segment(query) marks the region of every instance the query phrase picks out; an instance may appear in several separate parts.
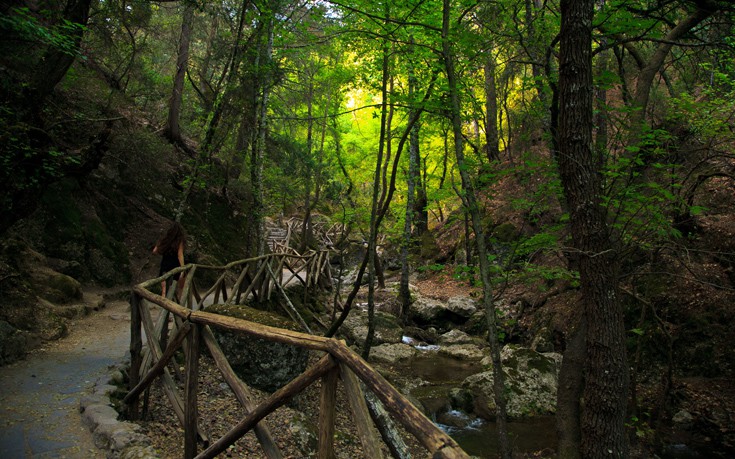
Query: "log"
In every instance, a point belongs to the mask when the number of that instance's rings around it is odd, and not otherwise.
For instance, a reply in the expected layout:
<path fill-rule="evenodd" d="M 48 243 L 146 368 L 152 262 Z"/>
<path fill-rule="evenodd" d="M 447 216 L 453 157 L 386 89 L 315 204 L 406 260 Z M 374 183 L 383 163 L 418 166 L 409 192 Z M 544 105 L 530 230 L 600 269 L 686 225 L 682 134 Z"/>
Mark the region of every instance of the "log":
<path fill-rule="evenodd" d="M 154 379 L 162 373 L 170 360 L 175 354 L 176 351 L 182 343 L 191 328 L 190 322 L 186 322 L 183 327 L 180 328 L 175 336 L 168 345 L 161 358 L 146 374 L 128 393 L 123 399 L 123 403 L 128 404 L 135 402 L 142 391 L 146 389 Z"/>
<path fill-rule="evenodd" d="M 242 283 L 247 273 L 248 269 L 248 265 L 245 265 L 232 288 L 232 294 L 225 304 L 231 304 L 235 298 L 237 292 L 238 299 L 239 301 L 239 290 Z"/>
<path fill-rule="evenodd" d="M 338 374 L 338 367 L 336 367 L 321 378 L 322 382 L 321 389 L 319 419 L 318 450 L 318 459 L 335 459 L 334 447 L 335 419 L 335 411 Z"/>
<path fill-rule="evenodd" d="M 202 337 L 209 350 L 216 365 L 236 397 L 247 413 L 253 412 L 255 406 L 248 388 L 236 374 L 232 369 L 227 359 L 216 340 L 209 326 L 203 326 L 202 331 Z M 269 459 L 282 459 L 282 454 L 273 440 L 271 433 L 265 421 L 260 421 L 254 428 L 256 436 Z"/>
<path fill-rule="evenodd" d="M 277 281 L 275 275 L 269 265 L 268 270 L 269 274 L 273 279 L 277 288 L 282 295 L 286 302 L 286 306 L 284 308 L 293 321 L 298 323 L 307 334 L 312 334 L 311 330 L 306 323 L 303 318 L 298 312 L 290 300 L 284 289 Z"/>
<path fill-rule="evenodd" d="M 361 358 L 338 341 L 332 340 L 327 343 L 330 353 L 349 367 L 384 404 L 397 420 L 411 433 L 417 438 L 426 449 L 435 454 L 439 453 L 448 458 L 469 458 L 451 437 L 441 430 L 419 410 L 404 397 L 386 380 Z"/>
<path fill-rule="evenodd" d="M 327 354 L 315 364 L 285 386 L 275 392 L 257 407 L 241 421 L 222 437 L 195 458 L 198 459 L 208 459 L 216 456 L 248 432 L 252 427 L 266 416 L 287 402 L 319 378 L 331 370 L 337 363 Z"/>
<path fill-rule="evenodd" d="M 139 307 L 142 299 L 133 291 L 130 298 L 131 314 L 130 335 L 131 333 L 130 345 L 131 365 L 129 373 L 129 388 L 133 388 L 138 385 L 140 378 L 140 371 L 142 363 L 142 329 L 141 316 Z M 128 415 L 131 420 L 137 420 L 139 415 L 139 407 L 136 399 L 135 403 L 129 404 L 128 409 Z"/>
<path fill-rule="evenodd" d="M 173 301 L 166 299 L 147 290 L 139 285 L 133 287 L 134 293 L 147 300 L 167 310 L 173 314 L 185 320 L 187 320 L 192 310 L 183 307 Z"/>
<path fill-rule="evenodd" d="M 379 441 L 375 435 L 363 392 L 355 375 L 345 364 L 340 363 L 340 374 L 351 409 L 354 421 L 359 434 L 361 443 L 366 457 L 373 459 L 382 459 L 383 455 L 381 450 Z"/>
<path fill-rule="evenodd" d="M 254 296 L 258 297 L 257 286 L 257 282 L 260 277 L 263 273 L 267 264 L 267 259 L 264 259 L 261 265 L 256 274 L 252 279 L 248 288 L 243 295 L 246 301 L 248 296 L 252 292 Z"/>
<path fill-rule="evenodd" d="M 193 265 L 191 269 L 187 274 L 182 291 L 182 294 L 179 303 L 184 307 L 191 309 L 196 309 L 192 303 L 191 299 L 191 290 L 194 278 L 195 273 L 198 265 Z"/>
<path fill-rule="evenodd" d="M 188 337 L 188 352 L 186 364 L 185 398 L 186 402 L 185 411 L 184 432 L 185 430 L 184 453 L 185 459 L 193 459 L 197 451 L 197 443 L 198 425 L 197 394 L 199 370 L 199 359 L 200 325 L 194 325 L 191 330 Z"/>
<path fill-rule="evenodd" d="M 190 318 L 192 322 L 223 328 L 228 331 L 241 332 L 256 337 L 313 350 L 327 351 L 329 349 L 328 344 L 332 339 L 264 325 L 242 319 L 232 317 L 209 313 L 205 311 L 196 311 L 191 313 Z"/>
<path fill-rule="evenodd" d="M 185 425 L 184 405 L 178 393 L 175 382 L 165 367 L 161 376 L 162 386 L 171 404 L 172 408 L 176 414 L 182 426 Z M 146 334 L 149 350 L 156 361 L 161 360 L 162 352 L 153 334 L 154 328 L 150 313 L 146 310 L 142 310 L 142 320 Z M 201 440 L 206 443 L 208 442 L 206 434 L 200 429 L 198 433 Z"/>
<path fill-rule="evenodd" d="M 395 424 L 386 410 L 380 401 L 373 393 L 369 391 L 365 393 L 365 398 L 369 411 L 369 415 L 374 422 L 384 442 L 388 447 L 394 459 L 411 459 L 412 456 L 408 447 L 398 431 Z"/>

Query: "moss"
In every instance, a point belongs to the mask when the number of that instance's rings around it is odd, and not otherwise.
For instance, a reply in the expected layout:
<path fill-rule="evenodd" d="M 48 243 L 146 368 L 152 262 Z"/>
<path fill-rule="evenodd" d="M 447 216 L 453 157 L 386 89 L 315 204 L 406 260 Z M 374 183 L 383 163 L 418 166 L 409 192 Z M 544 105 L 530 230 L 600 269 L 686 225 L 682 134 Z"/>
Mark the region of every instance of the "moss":
<path fill-rule="evenodd" d="M 78 281 L 66 275 L 59 273 L 54 273 L 47 279 L 47 285 L 52 289 L 58 293 L 58 302 L 65 303 L 74 300 L 82 300 L 82 294 L 81 287 Z"/>
<path fill-rule="evenodd" d="M 518 229 L 514 225 L 510 223 L 503 223 L 498 225 L 492 230 L 492 234 L 493 238 L 500 242 L 505 243 L 509 243 L 513 242 L 518 239 L 519 235 Z"/>
<path fill-rule="evenodd" d="M 297 325 L 288 318 L 272 312 L 265 311 L 242 305 L 230 305 L 218 304 L 207 307 L 206 311 L 213 313 L 241 319 L 273 327 L 287 329 L 295 331 L 301 331 Z"/>

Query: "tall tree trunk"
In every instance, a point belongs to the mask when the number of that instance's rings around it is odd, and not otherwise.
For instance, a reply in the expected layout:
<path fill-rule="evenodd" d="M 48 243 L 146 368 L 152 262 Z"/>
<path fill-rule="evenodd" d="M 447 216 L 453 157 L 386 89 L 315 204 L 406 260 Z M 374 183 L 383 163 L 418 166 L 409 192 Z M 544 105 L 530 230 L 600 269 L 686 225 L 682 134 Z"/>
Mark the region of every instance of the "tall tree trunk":
<path fill-rule="evenodd" d="M 302 254 L 306 252 L 311 236 L 311 212 L 312 208 L 311 199 L 312 186 L 313 182 L 311 162 L 313 131 L 313 81 L 310 81 L 307 99 L 307 141 L 306 178 L 304 212 L 304 216 L 302 222 L 301 244 L 299 249 Z"/>
<path fill-rule="evenodd" d="M 30 108 L 33 115 L 40 109 L 45 99 L 54 89 L 59 82 L 63 79 L 76 57 L 74 54 L 54 46 L 49 46 L 40 60 L 34 76 L 30 83 Z M 66 4 L 63 14 L 63 20 L 86 27 L 89 17 L 91 0 L 69 0 Z M 84 27 L 77 27 L 71 32 L 75 51 L 79 50 L 83 36 Z"/>
<path fill-rule="evenodd" d="M 272 82 L 270 72 L 265 72 L 261 69 L 269 67 L 272 59 L 274 28 L 274 11 L 268 11 L 263 13 L 266 22 L 264 42 L 256 63 L 255 75 L 259 75 L 258 86 L 260 93 L 260 98 L 257 102 L 257 117 L 255 133 L 256 137 L 251 146 L 251 170 L 252 206 L 249 210 L 252 224 L 250 233 L 251 237 L 249 247 L 253 256 L 262 256 L 265 251 L 265 227 L 264 223 L 265 211 L 265 205 L 263 199 L 263 178 L 264 162 L 268 124 L 267 111 Z"/>
<path fill-rule="evenodd" d="M 484 68 L 485 83 L 486 113 L 486 124 L 485 128 L 486 142 L 486 154 L 488 159 L 491 163 L 499 159 L 499 144 L 498 121 L 498 115 L 497 94 L 495 77 L 496 67 L 496 61 L 492 49 L 486 50 L 486 56 Z"/>
<path fill-rule="evenodd" d="M 660 40 L 657 48 L 641 70 L 637 80 L 634 98 L 635 111 L 632 125 L 634 130 L 639 131 L 645 116 L 654 79 L 662 67 L 667 56 L 676 42 L 688 32 L 721 8 L 716 0 L 694 0 L 695 10 L 688 16 L 671 29 L 664 39 Z M 639 140 L 636 135 L 634 140 Z"/>
<path fill-rule="evenodd" d="M 419 169 L 418 165 L 419 157 L 419 147 L 418 122 L 411 129 L 409 141 L 409 169 L 407 179 L 407 195 L 404 227 L 403 242 L 401 249 L 401 273 L 399 295 L 401 303 L 401 312 L 400 317 L 405 322 L 408 317 L 409 308 L 411 303 L 411 296 L 409 286 L 409 275 L 410 271 L 409 256 L 409 250 L 411 245 L 412 233 L 412 228 L 415 210 L 414 204 L 415 186 L 416 179 L 419 175 Z M 409 75 L 408 79 L 409 93 L 409 102 L 414 103 L 417 81 L 412 62 L 409 62 Z M 416 108 L 410 108 L 410 117 L 415 117 Z M 411 37 L 411 43 L 413 43 L 413 37 Z"/>
<path fill-rule="evenodd" d="M 624 426 L 628 388 L 628 380 L 623 317 L 617 290 L 617 276 L 618 256 L 612 244 L 604 208 L 601 204 L 602 186 L 602 175 L 592 149 L 593 94 L 591 48 L 592 40 L 591 31 L 595 0 L 561 0 L 560 72 L 559 81 L 560 104 L 559 125 L 559 169 L 570 215 L 570 225 L 573 244 L 578 253 L 582 300 L 587 324 L 586 340 L 585 379 L 583 394 L 584 406 L 581 416 L 582 435 L 581 446 L 582 458 L 623 458 L 629 456 Z"/>
<path fill-rule="evenodd" d="M 454 137 L 454 146 L 457 165 L 461 175 L 463 189 L 465 194 L 464 201 L 471 216 L 480 263 L 480 271 L 483 287 L 483 301 L 488 329 L 488 336 L 493 366 L 493 385 L 494 397 L 497 408 L 497 426 L 502 459 L 511 459 L 511 451 L 508 439 L 506 403 L 504 390 L 505 386 L 500 356 L 500 345 L 498 340 L 489 263 L 481 217 L 474 190 L 464 158 L 459 91 L 454 65 L 454 57 L 451 49 L 449 33 L 450 7 L 450 0 L 443 0 L 442 41 L 442 56 L 444 60 L 451 106 L 451 118 Z"/>
<path fill-rule="evenodd" d="M 176 70 L 172 92 L 169 105 L 169 110 L 165 135 L 173 142 L 178 143 L 182 143 L 180 124 L 180 117 L 183 95 L 184 81 L 188 66 L 189 52 L 194 11 L 194 7 L 192 3 L 188 2 L 184 2 L 184 10 L 183 14 L 177 55 Z"/>
<path fill-rule="evenodd" d="M 380 137 L 374 177 L 372 202 L 370 220 L 370 228 L 367 251 L 368 285 L 368 327 L 367 334 L 362 351 L 362 358 L 368 360 L 375 332 L 374 313 L 375 270 L 378 222 L 379 197 L 382 179 L 381 174 L 385 147 L 387 138 L 388 108 L 388 86 L 390 78 L 389 65 L 389 46 L 386 40 L 383 45 L 381 97 L 382 95 L 381 110 Z"/>
<path fill-rule="evenodd" d="M 581 459 L 581 437 L 580 413 L 581 408 L 580 403 L 584 382 L 583 374 L 585 357 L 586 324 L 582 316 L 579 324 L 573 329 L 569 329 L 567 346 L 564 351 L 562 363 L 559 373 L 557 396 L 556 426 L 558 442 L 558 457 L 566 459 Z"/>

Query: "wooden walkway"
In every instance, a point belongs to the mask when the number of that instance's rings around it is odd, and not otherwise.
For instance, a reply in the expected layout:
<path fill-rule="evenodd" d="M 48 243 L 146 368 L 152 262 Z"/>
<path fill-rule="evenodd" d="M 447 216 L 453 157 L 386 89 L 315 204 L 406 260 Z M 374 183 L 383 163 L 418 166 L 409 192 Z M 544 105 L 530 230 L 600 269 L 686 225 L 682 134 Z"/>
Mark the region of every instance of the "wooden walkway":
<path fill-rule="evenodd" d="M 342 381 L 366 458 L 382 458 L 381 443 L 375 434 L 360 382 L 382 402 L 392 417 L 419 441 L 433 458 L 468 458 L 454 440 L 436 426 L 368 364 L 339 340 L 313 335 L 288 298 L 286 285 L 297 281 L 307 289 L 332 287 L 328 251 L 307 254 L 277 253 L 257 258 L 237 261 L 224 266 L 187 265 L 133 287 L 131 298 L 131 362 L 129 391 L 123 400 L 130 418 L 137 419 L 140 414 L 140 397 L 155 379 L 161 380 L 166 395 L 184 431 L 185 458 L 212 458 L 221 453 L 250 430 L 254 431 L 267 457 L 271 459 L 283 458 L 263 418 L 317 381 L 321 380 L 321 393 L 317 458 L 334 459 L 335 405 L 338 378 Z M 213 328 L 316 351 L 322 355 L 318 362 L 256 406 L 253 402 L 248 386 L 235 374 L 215 338 Z M 201 342 L 205 345 L 226 382 L 247 414 L 222 437 L 210 440 L 199 424 L 197 408 L 198 377 Z M 304 329 L 304 333 L 275 328 L 244 320 L 207 312 L 205 304 L 220 303 L 239 304 L 249 298 L 257 300 L 270 298 L 278 290 L 285 310 Z M 149 290 L 178 272 L 186 276 L 179 303 L 161 296 Z M 185 361 L 183 392 L 176 387 L 171 370 L 178 371 L 178 365 L 169 365 L 178 349 L 184 349 Z M 199 279 L 215 279 L 204 293 L 198 292 Z M 152 307 L 161 309 L 156 323 L 150 311 Z M 143 329 L 147 340 L 143 344 Z"/>

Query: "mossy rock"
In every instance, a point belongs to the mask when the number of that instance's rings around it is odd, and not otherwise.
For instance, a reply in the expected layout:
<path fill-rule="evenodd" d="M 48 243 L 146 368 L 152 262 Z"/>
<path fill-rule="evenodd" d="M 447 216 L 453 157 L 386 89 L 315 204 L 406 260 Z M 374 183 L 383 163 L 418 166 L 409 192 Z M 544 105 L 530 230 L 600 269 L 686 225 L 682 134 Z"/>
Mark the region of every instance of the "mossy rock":
<path fill-rule="evenodd" d="M 39 289 L 39 296 L 52 303 L 65 304 L 82 299 L 81 284 L 71 277 L 44 267 L 39 267 L 33 274 L 34 283 Z"/>
<path fill-rule="evenodd" d="M 29 345 L 30 337 L 30 333 L 16 329 L 6 321 L 0 320 L 0 366 L 14 362 L 24 357 Z"/>
<path fill-rule="evenodd" d="M 294 346 L 252 337 L 245 334 L 215 329 L 215 336 L 233 369 L 238 376 L 247 384 L 261 390 L 272 392 L 285 385 L 305 370 L 309 355 L 306 349 Z M 269 326 L 291 330 L 298 330 L 297 325 L 289 319 L 274 313 L 260 310 L 240 305 L 213 305 L 207 308 L 207 312 L 238 318 Z"/>
<path fill-rule="evenodd" d="M 509 223 L 502 223 L 493 228 L 491 235 L 494 239 L 502 243 L 509 243 L 513 242 L 517 240 L 519 236 L 519 231 L 513 224 Z"/>

